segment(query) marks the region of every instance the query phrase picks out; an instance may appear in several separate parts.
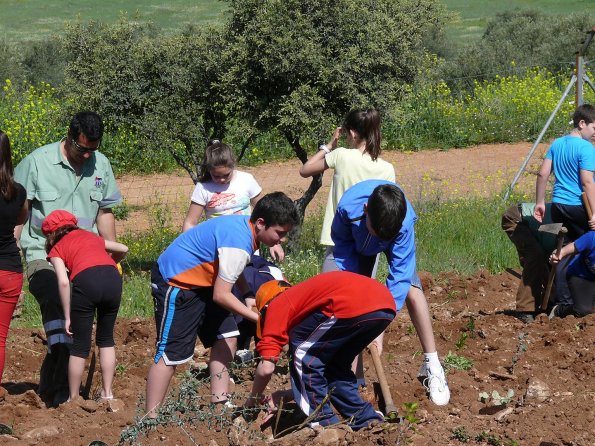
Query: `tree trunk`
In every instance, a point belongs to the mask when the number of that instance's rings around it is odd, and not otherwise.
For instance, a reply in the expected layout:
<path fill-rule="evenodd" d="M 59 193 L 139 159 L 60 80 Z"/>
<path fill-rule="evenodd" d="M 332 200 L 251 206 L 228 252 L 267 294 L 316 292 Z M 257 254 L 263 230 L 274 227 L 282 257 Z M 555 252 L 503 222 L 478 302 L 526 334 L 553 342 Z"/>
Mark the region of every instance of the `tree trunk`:
<path fill-rule="evenodd" d="M 323 174 L 317 174 L 312 177 L 311 182 L 308 188 L 300 198 L 294 201 L 299 217 L 299 225 L 292 230 L 289 234 L 289 241 L 287 245 L 287 253 L 290 253 L 295 250 L 299 249 L 299 240 L 301 232 L 301 225 L 304 219 L 306 209 L 322 185 L 322 178 Z M 286 133 L 285 135 L 299 160 L 304 164 L 307 160 L 307 153 L 301 145 L 298 138 Z"/>

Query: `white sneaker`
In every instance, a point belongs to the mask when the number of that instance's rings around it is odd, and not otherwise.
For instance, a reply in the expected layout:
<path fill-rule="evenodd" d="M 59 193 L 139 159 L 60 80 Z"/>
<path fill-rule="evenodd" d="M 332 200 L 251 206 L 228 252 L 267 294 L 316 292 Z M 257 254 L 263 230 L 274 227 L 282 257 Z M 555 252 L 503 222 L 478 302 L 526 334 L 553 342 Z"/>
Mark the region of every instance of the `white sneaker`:
<path fill-rule="evenodd" d="M 237 350 L 235 355 L 237 359 L 239 359 L 240 364 L 241 363 L 248 362 L 254 359 L 254 355 L 252 351 L 245 349 L 241 350 Z"/>
<path fill-rule="evenodd" d="M 441 365 L 439 367 L 427 365 L 424 361 L 419 371 L 418 376 L 427 390 L 431 401 L 435 404 L 440 406 L 448 404 L 450 397 L 450 393 L 444 371 Z"/>
<path fill-rule="evenodd" d="M 555 305 L 551 310 L 548 316 L 548 320 L 549 318 L 550 320 L 555 318 L 558 317 L 557 310 L 559 306 L 560 305 Z"/>

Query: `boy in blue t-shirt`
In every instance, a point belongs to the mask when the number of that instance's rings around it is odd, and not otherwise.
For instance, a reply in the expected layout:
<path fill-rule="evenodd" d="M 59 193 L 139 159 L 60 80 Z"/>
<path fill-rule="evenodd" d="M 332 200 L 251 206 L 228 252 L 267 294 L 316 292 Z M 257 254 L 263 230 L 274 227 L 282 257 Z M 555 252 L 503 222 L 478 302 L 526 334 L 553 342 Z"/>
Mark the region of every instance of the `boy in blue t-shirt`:
<path fill-rule="evenodd" d="M 349 271 L 371 277 L 377 254 L 384 252 L 388 262 L 389 273 L 385 284 L 393 296 L 398 311 L 406 303 L 412 322 L 415 327 L 424 352 L 424 361 L 417 376 L 427 388 L 431 401 L 439 406 L 449 403 L 450 393 L 443 368 L 439 360 L 432 328 L 430 313 L 420 280 L 416 271 L 416 253 L 414 227 L 417 218 L 414 210 L 402 191 L 395 183 L 383 180 L 365 180 L 354 185 L 345 192 L 338 204 L 331 228 L 331 236 L 334 243 L 333 254 L 336 270 Z M 382 334 L 374 342 L 382 351 Z"/>
<path fill-rule="evenodd" d="M 283 241 L 288 233 L 300 220 L 292 200 L 280 191 L 266 195 L 256 204 L 250 217 L 241 215 L 230 215 L 208 220 L 183 233 L 174 240 L 159 257 L 151 273 L 151 283 L 155 309 L 155 319 L 157 331 L 156 353 L 147 378 L 146 403 L 148 417 L 156 417 L 156 410 L 162 403 L 177 366 L 187 362 L 192 358 L 197 335 L 205 347 L 211 347 L 209 370 L 211 377 L 211 403 L 226 403 L 229 384 L 228 367 L 235 353 L 239 332 L 233 313 L 256 323 L 257 315 L 232 294 L 232 288 L 237 281 L 242 296 L 246 298 L 252 293 L 243 275 L 243 271 L 260 242 L 270 247 Z"/>
<path fill-rule="evenodd" d="M 577 108 L 573 116 L 574 129 L 567 135 L 556 139 L 549 149 L 539 171 L 536 183 L 536 203 L 534 214 L 537 221 L 542 222 L 545 211 L 545 191 L 548 178 L 553 170 L 556 179 L 552 195 L 552 220 L 557 223 L 563 223 L 568 230 L 568 238 L 573 241 L 589 230 L 595 229 L 595 216 L 589 220 L 581 200 L 581 195 L 584 190 L 591 209 L 595 209 L 595 183 L 593 179 L 595 168 L 595 150 L 591 141 L 595 133 L 595 107 L 585 104 Z"/>

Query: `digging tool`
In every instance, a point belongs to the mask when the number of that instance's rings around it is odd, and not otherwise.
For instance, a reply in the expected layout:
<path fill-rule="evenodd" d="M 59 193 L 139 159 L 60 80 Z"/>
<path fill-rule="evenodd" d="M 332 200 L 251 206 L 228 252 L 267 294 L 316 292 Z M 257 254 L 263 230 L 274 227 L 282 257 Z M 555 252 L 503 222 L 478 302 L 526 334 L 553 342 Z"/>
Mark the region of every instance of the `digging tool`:
<path fill-rule="evenodd" d="M 371 354 L 380 386 L 385 405 L 385 420 L 397 422 L 399 418 L 397 409 L 393 402 L 388 383 L 383 368 L 378 350 L 376 345 L 372 343 L 368 348 Z"/>
<path fill-rule="evenodd" d="M 556 224 L 544 225 L 540 226 L 538 230 L 543 232 L 544 231 L 549 232 L 553 229 L 558 228 L 557 236 L 556 255 L 559 256 L 561 251 L 565 235 L 569 231 L 560 223 L 554 223 Z M 549 303 L 552 288 L 555 275 L 556 268 L 553 266 L 550 271 L 546 288 L 540 307 L 541 310 L 546 310 Z M 549 227 L 542 230 L 543 226 Z"/>
<path fill-rule="evenodd" d="M 96 345 L 93 351 L 89 366 L 87 378 L 83 390 L 82 394 L 85 399 L 88 399 L 90 394 L 93 380 L 93 376 L 95 371 L 96 365 L 97 351 L 98 349 Z"/>

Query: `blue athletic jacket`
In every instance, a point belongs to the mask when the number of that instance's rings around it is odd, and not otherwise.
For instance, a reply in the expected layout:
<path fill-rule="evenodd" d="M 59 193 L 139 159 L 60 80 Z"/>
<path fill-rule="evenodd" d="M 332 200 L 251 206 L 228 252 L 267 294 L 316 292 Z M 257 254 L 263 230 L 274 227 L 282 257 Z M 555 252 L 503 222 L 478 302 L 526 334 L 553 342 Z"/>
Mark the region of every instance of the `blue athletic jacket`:
<path fill-rule="evenodd" d="M 369 258 L 383 251 L 387 257 L 389 269 L 386 285 L 390 291 L 395 301 L 397 310 L 401 309 L 411 284 L 412 279 L 416 271 L 414 224 L 417 218 L 411 205 L 408 200 L 406 215 L 399 233 L 395 239 L 389 241 L 385 241 L 371 235 L 366 227 L 366 216 L 364 212 L 364 205 L 375 188 L 383 184 L 396 184 L 385 180 L 367 180 L 355 184 L 344 193 L 338 204 L 331 228 L 331 235 L 334 245 L 333 253 L 337 266 L 342 270 L 360 273 L 360 264 L 369 263 Z"/>

